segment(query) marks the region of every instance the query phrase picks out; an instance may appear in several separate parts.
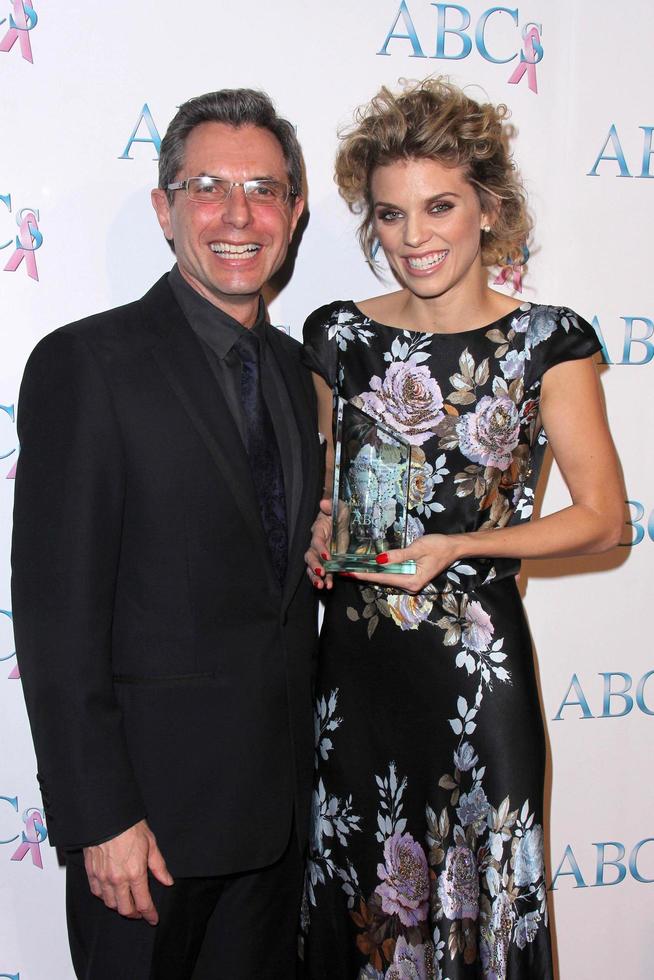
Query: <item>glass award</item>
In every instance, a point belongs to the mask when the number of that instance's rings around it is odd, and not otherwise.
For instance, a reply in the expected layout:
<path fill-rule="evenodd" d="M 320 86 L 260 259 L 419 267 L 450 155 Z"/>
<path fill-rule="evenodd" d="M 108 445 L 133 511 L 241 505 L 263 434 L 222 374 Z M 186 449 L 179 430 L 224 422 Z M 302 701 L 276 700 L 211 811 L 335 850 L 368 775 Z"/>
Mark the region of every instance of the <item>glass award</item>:
<path fill-rule="evenodd" d="M 414 561 L 379 565 L 375 559 L 378 554 L 405 547 L 407 542 L 408 501 L 410 481 L 411 446 L 403 437 L 342 398 L 338 398 L 335 410 L 335 467 L 332 505 L 333 527 L 330 559 L 324 562 L 325 571 L 378 572 L 413 574 L 417 569 Z"/>

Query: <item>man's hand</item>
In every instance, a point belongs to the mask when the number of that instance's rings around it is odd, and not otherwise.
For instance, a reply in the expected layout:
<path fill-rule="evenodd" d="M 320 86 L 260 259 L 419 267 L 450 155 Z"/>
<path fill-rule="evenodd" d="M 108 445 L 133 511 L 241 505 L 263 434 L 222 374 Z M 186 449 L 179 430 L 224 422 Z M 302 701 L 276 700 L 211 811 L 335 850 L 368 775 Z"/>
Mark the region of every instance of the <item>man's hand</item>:
<path fill-rule="evenodd" d="M 149 890 L 147 873 L 148 869 L 159 882 L 168 886 L 173 885 L 173 879 L 168 870 L 155 838 L 146 821 L 142 820 L 116 837 L 102 844 L 84 848 L 84 860 L 91 892 L 103 901 L 106 906 L 131 919 L 144 919 L 151 925 L 157 925 L 158 915 Z"/>

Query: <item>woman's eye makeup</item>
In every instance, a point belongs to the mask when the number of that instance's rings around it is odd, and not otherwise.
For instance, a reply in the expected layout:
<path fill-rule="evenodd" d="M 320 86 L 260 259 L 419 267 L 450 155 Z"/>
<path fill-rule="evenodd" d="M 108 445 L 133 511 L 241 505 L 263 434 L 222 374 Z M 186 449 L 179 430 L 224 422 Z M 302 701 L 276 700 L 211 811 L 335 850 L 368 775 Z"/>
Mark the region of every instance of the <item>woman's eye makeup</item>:
<path fill-rule="evenodd" d="M 430 208 L 430 212 L 438 214 L 445 213 L 452 209 L 453 206 L 452 203 L 445 201 L 438 201 L 433 204 Z"/>
<path fill-rule="evenodd" d="M 390 223 L 403 217 L 405 213 L 398 209 L 387 207 L 383 207 L 376 210 L 376 219 L 385 223 Z M 453 208 L 454 204 L 449 201 L 440 200 L 431 203 L 426 206 L 427 213 L 439 215 L 447 213 Z"/>
<path fill-rule="evenodd" d="M 384 209 L 380 209 L 377 213 L 377 219 L 382 221 L 389 222 L 401 217 L 402 213 L 396 209 L 390 209 L 386 208 Z"/>

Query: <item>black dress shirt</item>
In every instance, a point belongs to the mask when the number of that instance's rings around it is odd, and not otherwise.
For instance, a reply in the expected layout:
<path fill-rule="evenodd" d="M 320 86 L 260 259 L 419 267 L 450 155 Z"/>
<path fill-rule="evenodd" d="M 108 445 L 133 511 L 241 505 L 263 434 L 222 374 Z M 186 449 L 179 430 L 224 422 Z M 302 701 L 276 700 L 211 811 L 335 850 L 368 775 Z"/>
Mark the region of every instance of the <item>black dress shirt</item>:
<path fill-rule="evenodd" d="M 236 320 L 206 299 L 184 280 L 176 264 L 168 275 L 168 282 L 187 320 L 200 341 L 238 429 L 245 448 L 245 425 L 241 404 L 240 388 L 241 382 L 241 360 L 235 348 L 239 334 L 247 329 Z M 281 457 L 285 490 L 289 543 L 297 516 L 302 489 L 302 465 L 299 452 L 299 433 L 284 378 L 267 338 L 269 331 L 276 329 L 267 322 L 265 304 L 260 297 L 257 319 L 251 330 L 258 338 L 261 349 L 261 377 L 264 399 L 270 413 Z"/>

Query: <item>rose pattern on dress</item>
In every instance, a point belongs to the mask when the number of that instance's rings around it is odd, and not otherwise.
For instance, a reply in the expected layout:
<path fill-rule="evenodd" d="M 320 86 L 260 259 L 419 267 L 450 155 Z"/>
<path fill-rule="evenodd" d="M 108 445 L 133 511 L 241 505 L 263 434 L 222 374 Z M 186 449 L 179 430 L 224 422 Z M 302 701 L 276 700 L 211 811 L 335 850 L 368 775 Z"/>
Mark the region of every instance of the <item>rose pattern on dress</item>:
<path fill-rule="evenodd" d="M 549 338 L 557 328 L 557 321 L 548 309 L 535 309 L 530 312 L 526 329 L 525 349 L 528 353 L 535 347 Z"/>
<path fill-rule="evenodd" d="M 432 946 L 420 944 L 413 946 L 408 943 L 404 937 L 400 936 L 396 945 L 392 963 L 385 975 L 385 980 L 432 980 L 434 975 L 433 956 Z"/>
<path fill-rule="evenodd" d="M 402 630 L 417 630 L 421 622 L 428 619 L 433 607 L 433 602 L 426 596 L 422 594 L 413 595 L 405 593 L 394 593 L 387 596 L 387 605 L 393 620 Z"/>
<path fill-rule="evenodd" d="M 403 491 L 408 493 L 408 509 L 415 509 L 418 514 L 428 517 L 444 510 L 444 505 L 437 500 L 433 499 L 436 492 L 437 485 L 443 482 L 444 477 L 449 474 L 449 470 L 445 467 L 445 457 L 443 453 L 436 460 L 434 466 L 426 462 L 424 451 L 419 446 L 412 446 L 410 460 L 409 475 L 404 474 L 404 480 Z"/>
<path fill-rule="evenodd" d="M 486 919 L 481 930 L 480 954 L 485 980 L 505 980 L 507 969 L 507 955 L 512 933 L 515 914 L 508 894 L 505 890 L 499 894 L 492 903 L 490 915 Z"/>
<path fill-rule="evenodd" d="M 473 600 L 467 604 L 465 612 L 465 624 L 462 630 L 462 644 L 466 648 L 477 653 L 484 652 L 489 649 L 494 632 L 494 628 L 490 616 L 483 608 L 480 602 Z"/>
<path fill-rule="evenodd" d="M 396 914 L 404 926 L 414 926 L 426 919 L 428 910 L 429 884 L 427 862 L 423 849 L 408 832 L 402 835 L 396 833 L 386 840 L 384 847 L 385 865 L 378 864 L 378 875 L 383 882 L 374 890 L 380 896 L 383 910 L 390 914 Z"/>
<path fill-rule="evenodd" d="M 438 383 L 431 375 L 429 369 L 410 360 L 405 362 L 394 362 L 389 365 L 383 380 L 374 375 L 370 380 L 370 391 L 361 393 L 358 398 L 362 409 L 380 422 L 389 426 L 414 445 L 421 445 L 434 436 L 436 427 L 443 417 L 443 397 Z"/>
<path fill-rule="evenodd" d="M 422 460 L 412 452 L 410 474 L 408 478 L 408 486 L 404 485 L 403 489 L 408 492 L 408 503 L 410 508 L 415 509 L 431 501 L 435 488 L 434 471 L 432 466 L 426 462 L 422 452 Z M 405 485 L 407 480 L 405 476 Z"/>
<path fill-rule="evenodd" d="M 457 431 L 461 451 L 469 460 L 504 471 L 511 465 L 513 451 L 519 442 L 520 420 L 517 408 L 512 399 L 507 396 L 494 397 L 485 396 L 479 401 L 476 411 L 461 416 L 457 425 Z"/>
<path fill-rule="evenodd" d="M 525 832 L 524 836 L 519 840 L 514 859 L 514 879 L 517 886 L 525 886 L 536 883 L 541 878 L 544 859 L 543 855 L 544 851 L 543 832 L 541 825 L 536 825 Z"/>
<path fill-rule="evenodd" d="M 485 823 L 490 806 L 485 793 L 481 786 L 476 786 L 467 794 L 460 795 L 459 805 L 456 811 L 462 826 L 466 827 L 472 824 L 477 832 Z"/>
<path fill-rule="evenodd" d="M 449 848 L 447 852 L 444 869 L 438 879 L 438 894 L 446 917 L 450 919 L 477 919 L 479 912 L 479 879 L 476 859 L 472 850 L 467 845 L 457 845 Z"/>
<path fill-rule="evenodd" d="M 523 377 L 525 368 L 525 362 L 527 355 L 526 351 L 509 350 L 505 359 L 500 361 L 500 367 L 506 380 L 512 380 Z"/>
<path fill-rule="evenodd" d="M 445 477 L 450 474 L 445 464 L 446 460 L 444 453 L 437 457 L 433 464 L 427 463 L 425 454 L 421 447 L 412 444 L 410 458 L 410 475 L 407 488 L 407 476 L 405 472 L 403 490 L 408 492 L 408 508 L 427 518 L 436 513 L 441 513 L 444 509 L 444 505 L 437 499 L 433 498 L 438 495 L 438 485 L 444 482 Z"/>

